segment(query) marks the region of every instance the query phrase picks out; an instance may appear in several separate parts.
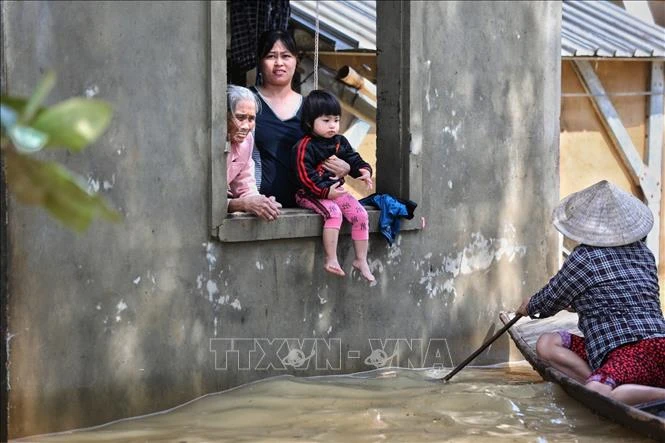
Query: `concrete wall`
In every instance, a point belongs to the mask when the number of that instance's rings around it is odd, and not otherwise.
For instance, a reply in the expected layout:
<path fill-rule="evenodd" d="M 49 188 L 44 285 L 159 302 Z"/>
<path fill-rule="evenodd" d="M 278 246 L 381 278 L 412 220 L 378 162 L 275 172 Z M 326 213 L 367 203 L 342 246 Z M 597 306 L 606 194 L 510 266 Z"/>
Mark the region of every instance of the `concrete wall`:
<path fill-rule="evenodd" d="M 558 267 L 557 236 L 550 224 L 551 209 L 558 201 L 559 84 L 560 78 L 560 6 L 555 2 L 412 2 L 412 29 L 411 102 L 412 122 L 422 121 L 420 142 L 417 128 L 412 127 L 414 144 L 423 143 L 423 205 L 429 216 L 428 229 L 414 238 L 420 280 L 412 292 L 426 295 L 425 305 L 433 315 L 435 333 L 451 336 L 450 331 L 481 344 L 488 330 L 479 325 L 494 323 L 497 311 L 512 308 L 520 298 L 539 288 Z M 455 340 L 455 348 L 463 344 Z"/>
<path fill-rule="evenodd" d="M 522 297 L 539 288 L 557 268 L 557 239 L 548 219 L 558 196 L 559 2 L 412 2 L 410 15 L 412 147 L 422 154 L 423 198 L 416 213 L 428 220 L 425 230 L 405 232 L 391 249 L 379 235 L 370 237 L 370 259 L 379 283 L 371 287 L 354 275 L 342 279 L 323 274 L 320 238 L 223 244 L 209 238 L 210 145 L 208 5 L 194 2 L 2 2 L 3 90 L 28 95 L 46 68 L 54 68 L 60 77 L 50 102 L 85 93 L 110 101 L 115 107 L 114 123 L 102 139 L 83 155 L 48 154 L 84 176 L 126 216 L 123 224 L 99 223 L 81 237 L 64 230 L 37 209 L 17 206 L 11 199 L 7 219 L 7 293 L 3 300 L 8 316 L 9 435 L 13 437 L 90 425 L 170 407 L 203 394 L 275 374 L 317 375 L 373 369 L 382 356 L 393 356 L 390 365 L 456 365 L 498 327 L 498 311 L 514 308 Z M 505 336 L 476 362 L 485 365 L 510 358 Z M 354 254 L 349 236 L 340 240 L 339 259 L 349 272 Z M 228 341 L 209 339 L 248 338 L 234 343 L 240 353 L 224 355 Z"/>

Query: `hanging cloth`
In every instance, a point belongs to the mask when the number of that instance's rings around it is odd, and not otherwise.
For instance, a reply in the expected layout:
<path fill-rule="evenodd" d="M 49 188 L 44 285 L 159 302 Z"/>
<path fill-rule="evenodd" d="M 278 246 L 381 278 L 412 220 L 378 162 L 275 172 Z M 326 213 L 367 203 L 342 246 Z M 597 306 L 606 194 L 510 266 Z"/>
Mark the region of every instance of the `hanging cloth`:
<path fill-rule="evenodd" d="M 257 66 L 256 53 L 258 39 L 263 32 L 269 30 L 279 30 L 286 31 L 290 14 L 289 0 L 230 0 L 231 37 L 230 54 L 232 63 L 245 72 Z"/>
<path fill-rule="evenodd" d="M 388 194 L 381 194 L 375 193 L 358 201 L 362 204 L 373 206 L 380 209 L 379 226 L 381 233 L 391 247 L 401 228 L 401 218 L 412 219 L 417 205 L 416 203 L 410 200 L 403 200 Z"/>

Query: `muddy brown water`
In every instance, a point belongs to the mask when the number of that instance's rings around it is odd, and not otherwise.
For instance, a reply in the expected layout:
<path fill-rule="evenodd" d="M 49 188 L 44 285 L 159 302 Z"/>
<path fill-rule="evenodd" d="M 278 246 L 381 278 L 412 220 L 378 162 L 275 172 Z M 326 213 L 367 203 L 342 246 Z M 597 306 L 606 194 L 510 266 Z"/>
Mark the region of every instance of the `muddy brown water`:
<path fill-rule="evenodd" d="M 313 377 L 309 378 L 286 376 L 271 378 L 219 393 L 210 394 L 165 412 L 115 422 L 101 426 L 71 432 L 25 438 L 17 441 L 62 442 L 320 442 L 575 442 L 645 442 L 650 441 L 597 416 L 569 397 L 557 386 L 543 380 L 526 363 L 514 364 L 488 368 L 466 368 L 445 384 L 431 379 L 445 375 L 445 371 L 427 370 L 383 369 L 344 376 Z"/>

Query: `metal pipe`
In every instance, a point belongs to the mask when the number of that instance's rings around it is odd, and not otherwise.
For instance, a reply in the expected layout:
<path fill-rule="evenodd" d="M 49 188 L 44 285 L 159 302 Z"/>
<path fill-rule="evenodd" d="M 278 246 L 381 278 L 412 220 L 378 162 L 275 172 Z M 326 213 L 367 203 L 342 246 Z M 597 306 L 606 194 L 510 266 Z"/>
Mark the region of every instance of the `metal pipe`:
<path fill-rule="evenodd" d="M 335 75 L 335 71 L 328 68 L 323 65 L 319 65 L 319 88 L 327 90 L 332 93 L 338 98 L 343 109 L 358 118 L 369 123 L 372 127 L 376 127 L 376 118 L 377 102 L 367 95 L 363 94 L 359 90 L 337 80 Z M 301 60 L 301 66 L 306 72 L 312 70 L 312 61 L 308 58 Z M 307 88 L 303 88 L 303 93 L 308 93 Z"/>
<path fill-rule="evenodd" d="M 354 87 L 376 102 L 377 99 L 376 86 L 370 81 L 361 75 L 351 67 L 347 65 L 339 69 L 337 75 L 339 80 L 350 86 Z"/>

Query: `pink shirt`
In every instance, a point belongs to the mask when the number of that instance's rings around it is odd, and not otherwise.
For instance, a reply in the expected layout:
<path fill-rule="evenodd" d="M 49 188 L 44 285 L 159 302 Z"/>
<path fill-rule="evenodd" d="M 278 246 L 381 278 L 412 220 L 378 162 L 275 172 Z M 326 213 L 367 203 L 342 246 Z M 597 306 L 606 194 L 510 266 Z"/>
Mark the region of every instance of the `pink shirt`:
<path fill-rule="evenodd" d="M 227 158 L 227 177 L 228 191 L 232 199 L 258 194 L 255 177 L 255 165 L 252 156 L 252 152 L 254 143 L 253 134 L 249 133 L 243 142 L 237 144 L 231 143 L 231 150 Z"/>

